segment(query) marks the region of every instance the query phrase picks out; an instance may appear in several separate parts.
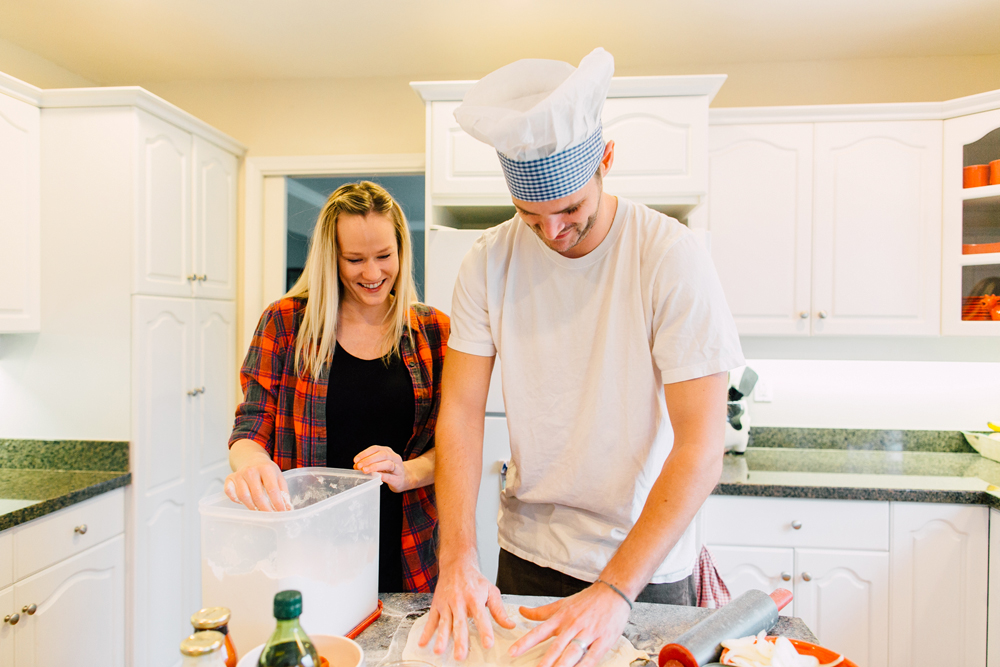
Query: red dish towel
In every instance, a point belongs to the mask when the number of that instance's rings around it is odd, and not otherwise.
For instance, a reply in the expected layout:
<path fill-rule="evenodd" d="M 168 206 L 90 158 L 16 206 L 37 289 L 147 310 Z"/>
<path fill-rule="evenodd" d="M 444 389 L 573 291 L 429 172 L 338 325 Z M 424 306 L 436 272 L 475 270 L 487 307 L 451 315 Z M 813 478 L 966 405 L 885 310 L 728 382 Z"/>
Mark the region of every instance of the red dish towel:
<path fill-rule="evenodd" d="M 717 566 L 709 550 L 703 546 L 693 572 L 694 580 L 697 596 L 698 606 L 704 608 L 717 609 L 731 602 L 731 595 L 726 585 L 719 574 Z"/>

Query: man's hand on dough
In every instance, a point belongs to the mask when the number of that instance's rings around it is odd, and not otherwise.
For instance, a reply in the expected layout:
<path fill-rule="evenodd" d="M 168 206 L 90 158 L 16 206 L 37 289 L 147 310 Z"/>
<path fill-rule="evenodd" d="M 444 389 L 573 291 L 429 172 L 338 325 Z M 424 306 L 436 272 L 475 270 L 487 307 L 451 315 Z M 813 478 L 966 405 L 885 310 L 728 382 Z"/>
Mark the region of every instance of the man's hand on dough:
<path fill-rule="evenodd" d="M 543 621 L 511 646 L 510 654 L 514 659 L 549 638 L 554 640 L 537 667 L 594 667 L 607 651 L 613 647 L 623 632 L 629 617 L 630 608 L 622 598 L 607 586 L 595 584 L 574 595 L 537 608 L 520 607 L 520 613 L 528 620 Z"/>
<path fill-rule="evenodd" d="M 464 561 L 451 567 L 441 566 L 440 575 L 424 630 L 418 642 L 419 647 L 427 646 L 436 630 L 437 637 L 433 647 L 434 653 L 443 655 L 451 638 L 454 642 L 454 659 L 462 661 L 469 655 L 469 636 L 468 621 L 470 617 L 475 621 L 482 647 L 489 648 L 493 647 L 494 639 L 490 615 L 503 627 L 511 629 L 516 626 L 508 617 L 502 603 L 499 590 L 485 578 L 472 561 Z"/>

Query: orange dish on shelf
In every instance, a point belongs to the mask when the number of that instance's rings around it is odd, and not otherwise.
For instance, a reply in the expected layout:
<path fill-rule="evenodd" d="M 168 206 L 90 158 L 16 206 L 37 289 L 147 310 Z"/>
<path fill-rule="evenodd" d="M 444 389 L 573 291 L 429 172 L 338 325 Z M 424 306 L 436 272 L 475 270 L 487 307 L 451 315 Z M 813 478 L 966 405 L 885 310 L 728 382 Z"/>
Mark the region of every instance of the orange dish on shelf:
<path fill-rule="evenodd" d="M 798 654 L 814 657 L 818 659 L 821 665 L 825 665 L 831 663 L 836 663 L 838 667 L 857 667 L 857 664 L 845 658 L 837 662 L 842 656 L 835 652 L 811 643 L 793 639 L 789 639 Z M 728 649 L 724 649 L 720 657 L 720 660 L 725 666 Z M 767 636 L 766 640 L 772 643 L 778 638 L 774 636 Z"/>
<path fill-rule="evenodd" d="M 963 244 L 962 249 L 962 254 L 968 255 L 973 254 L 1000 253 L 1000 242 L 995 243 L 971 244 Z"/>

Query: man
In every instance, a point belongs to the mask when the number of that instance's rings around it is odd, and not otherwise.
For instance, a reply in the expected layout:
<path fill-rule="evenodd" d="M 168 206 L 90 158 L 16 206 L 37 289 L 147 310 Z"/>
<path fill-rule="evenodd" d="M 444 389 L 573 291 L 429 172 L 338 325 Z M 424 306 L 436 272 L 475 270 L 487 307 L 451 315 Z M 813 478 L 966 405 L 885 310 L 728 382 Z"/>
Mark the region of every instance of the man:
<path fill-rule="evenodd" d="M 695 605 L 691 575 L 696 555 L 691 521 L 719 478 L 722 462 L 728 370 L 743 364 L 737 333 L 709 257 L 686 228 L 666 216 L 603 191 L 603 179 L 614 163 L 614 143 L 602 141 L 600 114 L 614 68 L 611 56 L 598 48 L 576 68 L 556 61 L 522 60 L 488 75 L 471 90 L 455 115 L 466 132 L 496 147 L 517 213 L 514 218 L 487 231 L 465 258 L 454 292 L 451 336 L 443 374 L 442 404 L 436 433 L 437 465 L 435 480 L 441 532 L 438 584 L 421 642 L 442 654 L 453 639 L 455 659 L 466 658 L 471 617 L 484 647 L 494 644 L 490 614 L 502 627 L 513 627 L 500 602 L 500 592 L 565 597 L 554 604 L 520 611 L 528 619 L 544 621 L 511 647 L 513 657 L 554 636 L 539 667 L 593 666 L 620 637 L 634 600 Z M 512 457 L 500 506 L 498 590 L 480 574 L 477 563 L 474 513 L 482 459 L 483 422 L 490 376 L 496 355 L 501 361 Z"/>

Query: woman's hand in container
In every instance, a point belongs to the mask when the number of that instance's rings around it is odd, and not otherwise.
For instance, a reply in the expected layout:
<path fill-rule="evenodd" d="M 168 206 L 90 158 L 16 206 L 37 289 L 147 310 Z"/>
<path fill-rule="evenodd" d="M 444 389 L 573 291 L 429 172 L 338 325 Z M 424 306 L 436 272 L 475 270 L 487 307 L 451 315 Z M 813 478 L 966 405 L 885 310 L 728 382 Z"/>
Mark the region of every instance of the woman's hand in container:
<path fill-rule="evenodd" d="M 262 511 L 284 511 L 292 509 L 287 485 L 280 469 L 257 443 L 244 439 L 233 444 L 230 454 L 230 462 L 235 471 L 226 477 L 224 491 L 233 502 L 241 503 L 250 509 Z"/>
<path fill-rule="evenodd" d="M 407 469 L 400 455 L 390 448 L 383 446 L 371 446 L 354 457 L 354 468 L 367 474 L 378 473 L 383 481 L 393 492 L 398 493 L 411 489 L 407 473 Z"/>

